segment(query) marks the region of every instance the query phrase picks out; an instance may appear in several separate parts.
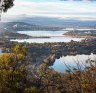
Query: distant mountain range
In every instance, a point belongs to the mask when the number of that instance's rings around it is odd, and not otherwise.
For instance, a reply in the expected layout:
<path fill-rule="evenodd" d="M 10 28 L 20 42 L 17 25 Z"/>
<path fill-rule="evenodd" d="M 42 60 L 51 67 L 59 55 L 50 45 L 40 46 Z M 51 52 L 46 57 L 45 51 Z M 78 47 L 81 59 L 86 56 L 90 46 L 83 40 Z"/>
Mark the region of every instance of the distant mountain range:
<path fill-rule="evenodd" d="M 11 32 L 18 31 L 28 31 L 33 30 L 31 31 L 38 30 L 42 30 L 43 31 L 44 30 L 49 31 L 50 30 L 54 31 L 63 29 L 63 27 L 55 26 L 47 26 L 39 25 L 31 24 L 23 22 L 1 22 L 0 25 L 0 30 L 7 31 L 13 31 Z"/>
<path fill-rule="evenodd" d="M 96 20 L 89 20 L 91 19 L 87 20 L 89 19 L 85 20 L 81 20 L 77 18 L 71 19 L 73 18 L 65 18 L 67 19 L 58 18 L 44 17 L 23 17 L 25 18 L 21 18 L 20 21 L 23 22 L 29 23 L 32 24 L 42 25 L 45 26 L 43 25 L 49 26 L 53 26 L 66 27 L 92 27 L 96 26 Z"/>
<path fill-rule="evenodd" d="M 46 31 L 57 31 L 68 28 L 75 28 L 73 29 L 82 28 L 95 28 L 96 30 L 96 21 L 92 21 L 92 20 L 90 21 L 86 20 L 88 21 L 84 21 L 77 19 L 70 19 L 72 18 L 64 19 L 56 18 L 40 17 L 27 17 L 26 15 L 22 17 L 21 15 L 21 17 L 19 16 L 13 18 L 15 20 L 11 21 L 13 20 L 10 20 L 10 22 L 0 22 L 0 33 L 2 36 L 1 32 L 2 33 L 5 33 L 6 31 L 7 36 L 8 36 L 12 35 L 10 36 L 14 35 L 12 34 L 17 35 L 14 33 L 9 33 L 10 35 L 8 35 L 8 31 L 9 32 L 25 31 L 39 31 L 37 30 Z M 10 19 L 12 18 L 10 18 L 8 18 Z M 22 36 L 24 36 L 23 34 Z M 3 35 L 4 36 L 4 34 Z"/>
<path fill-rule="evenodd" d="M 31 24 L 46 26 L 57 26 L 61 27 L 59 26 L 66 27 L 71 27 L 76 26 L 74 27 L 78 26 L 83 27 L 87 26 L 85 27 L 91 27 L 89 26 L 93 27 L 96 26 L 96 20 L 93 18 L 89 19 L 91 18 L 83 18 L 85 17 L 81 18 L 76 18 L 78 17 L 74 18 L 76 17 L 72 18 L 68 18 L 70 17 L 63 19 L 65 18 L 60 18 L 46 17 L 34 17 L 23 14 L 23 15 L 12 16 L 4 17 L 3 16 L 2 21 L 18 22 L 22 22 L 27 23 L 33 25 Z"/>
<path fill-rule="evenodd" d="M 64 19 L 56 18 L 40 17 L 30 17 L 28 16 L 27 18 L 26 14 L 24 17 L 24 14 L 22 18 L 22 16 L 13 17 L 13 19 L 9 17 L 10 22 L 3 22 L 5 21 L 0 22 L 0 38 L 9 38 L 7 39 L 12 38 L 30 38 L 29 36 L 22 34 L 22 35 L 18 33 L 15 32 L 20 31 L 39 31 L 37 30 L 46 31 L 59 31 L 63 29 L 70 28 L 75 28 L 73 29 L 82 28 L 95 28 L 96 30 L 96 21 L 87 21 L 89 20 L 84 21 L 77 19 L 70 19 L 72 18 Z M 93 35 L 96 32 L 95 30 L 94 33 L 92 32 Z M 66 33 L 69 34 L 71 33 Z"/>

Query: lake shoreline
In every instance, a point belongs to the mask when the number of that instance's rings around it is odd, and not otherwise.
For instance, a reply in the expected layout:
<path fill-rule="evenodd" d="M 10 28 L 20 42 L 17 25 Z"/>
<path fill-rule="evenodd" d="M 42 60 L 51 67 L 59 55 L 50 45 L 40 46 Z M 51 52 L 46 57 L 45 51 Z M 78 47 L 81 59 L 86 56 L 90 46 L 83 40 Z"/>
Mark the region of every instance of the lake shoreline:
<path fill-rule="evenodd" d="M 96 38 L 96 36 L 86 35 L 75 35 L 65 34 L 63 35 L 67 37 L 78 38 L 83 38 L 88 39 L 92 39 Z"/>
<path fill-rule="evenodd" d="M 85 39 L 81 41 L 75 41 L 71 40 L 70 42 L 56 42 L 50 43 L 52 42 L 40 43 L 30 43 L 24 42 L 20 43 L 11 41 L 8 41 L 4 43 L 4 42 L 1 44 L 3 48 L 4 53 L 8 53 L 12 52 L 10 51 L 15 44 L 19 44 L 23 46 L 27 46 L 28 50 L 28 56 L 29 54 L 28 59 L 29 61 L 28 70 L 32 64 L 32 69 L 34 66 L 35 70 L 38 70 L 39 69 L 41 65 L 46 65 L 47 68 L 49 68 L 49 66 L 53 64 L 55 59 L 58 59 L 63 56 L 72 55 L 79 55 L 77 54 L 83 55 L 81 54 L 90 55 L 92 53 L 96 54 L 96 40 L 95 38 L 93 39 Z M 32 56 L 32 60 L 31 58 Z"/>

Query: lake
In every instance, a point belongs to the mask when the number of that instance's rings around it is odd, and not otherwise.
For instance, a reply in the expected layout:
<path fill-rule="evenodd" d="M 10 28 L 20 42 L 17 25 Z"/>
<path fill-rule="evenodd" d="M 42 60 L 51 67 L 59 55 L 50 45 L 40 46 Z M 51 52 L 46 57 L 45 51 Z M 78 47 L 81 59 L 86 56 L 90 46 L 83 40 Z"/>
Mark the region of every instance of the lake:
<path fill-rule="evenodd" d="M 23 34 L 25 34 L 31 36 L 63 36 L 64 32 L 65 33 L 69 31 L 18 31 L 18 33 Z"/>
<path fill-rule="evenodd" d="M 16 41 L 22 43 L 22 42 L 35 43 L 40 43 L 51 42 L 49 43 L 58 42 L 70 42 L 72 40 L 76 41 L 80 41 L 85 38 L 74 38 L 62 35 L 67 32 L 69 31 L 18 31 L 18 33 L 23 34 L 24 34 L 35 37 L 45 37 L 43 36 L 47 37 L 46 36 L 51 38 L 37 38 L 23 39 L 14 39 L 10 41 Z"/>
<path fill-rule="evenodd" d="M 63 57 L 61 57 L 60 58 L 55 60 L 54 64 L 53 64 L 53 66 L 50 66 L 50 68 L 53 68 L 54 70 L 63 73 L 66 71 L 66 69 L 68 69 L 67 66 L 70 67 L 71 69 L 77 67 L 77 64 L 79 60 L 79 65 L 81 65 L 81 68 L 84 68 L 85 67 L 86 60 L 91 59 L 91 60 L 96 60 L 96 55 L 95 54 L 85 55 L 83 53 L 82 55 L 75 55 L 76 56 L 68 55 L 68 56 L 63 56 Z M 65 64 L 67 64 L 65 65 Z M 66 65 L 68 65 L 66 66 Z"/>
<path fill-rule="evenodd" d="M 13 41 L 17 41 L 21 43 L 22 42 L 36 43 L 40 43 L 51 42 L 49 43 L 58 42 L 70 42 L 72 40 L 76 41 L 80 41 L 85 38 L 77 38 L 67 37 L 63 35 L 63 34 L 67 32 L 68 31 L 18 31 L 18 33 L 23 34 L 24 34 L 35 37 L 42 37 L 47 36 L 51 38 L 34 38 L 26 39 L 22 39 L 10 40 Z M 76 63 L 79 59 L 79 62 L 82 67 L 83 68 L 86 61 L 86 60 L 90 58 L 91 59 L 95 59 L 96 57 L 96 55 L 90 54 L 91 55 L 87 55 L 81 54 L 83 55 L 76 55 L 74 56 L 70 55 L 72 56 L 69 55 L 61 57 L 58 59 L 56 59 L 52 67 L 51 65 L 50 68 L 52 68 L 57 71 L 62 73 L 67 69 L 66 65 L 72 67 L 76 67 Z"/>
<path fill-rule="evenodd" d="M 0 48 L 0 55 L 2 52 L 2 48 Z"/>

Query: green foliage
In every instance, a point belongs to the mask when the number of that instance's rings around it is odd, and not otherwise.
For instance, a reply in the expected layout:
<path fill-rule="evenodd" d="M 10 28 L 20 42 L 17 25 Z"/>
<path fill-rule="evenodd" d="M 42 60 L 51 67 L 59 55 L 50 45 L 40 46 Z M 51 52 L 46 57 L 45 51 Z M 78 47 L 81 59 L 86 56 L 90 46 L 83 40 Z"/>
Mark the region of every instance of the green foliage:
<path fill-rule="evenodd" d="M 24 60 L 25 56 L 25 51 L 23 51 L 23 48 L 22 48 L 18 45 L 17 44 L 14 48 L 14 52 L 12 53 L 6 53 L 1 55 L 0 58 L 0 93 L 18 93 L 16 92 L 22 93 L 24 90 L 26 85 L 25 81 L 26 82 L 27 75 L 26 72 L 26 68 L 23 66 L 21 65 L 24 65 L 19 63 Z M 20 52 L 19 50 L 20 48 Z M 21 52 L 22 51 L 24 52 Z"/>
<path fill-rule="evenodd" d="M 44 63 L 39 67 L 37 72 L 31 72 L 30 75 L 29 74 L 29 73 L 27 74 L 27 70 L 24 65 L 25 60 L 27 55 L 27 49 L 24 47 L 18 44 L 15 44 L 17 45 L 13 48 L 13 52 L 11 53 L 6 53 L 1 55 L 0 58 L 0 93 L 96 93 L 96 61 L 90 60 L 88 61 L 89 65 L 88 66 L 90 67 L 87 67 L 83 70 L 79 70 L 75 68 L 75 69 L 71 71 L 70 69 L 68 70 L 67 70 L 65 71 L 67 72 L 62 74 L 57 72 L 52 69 L 48 68 L 48 66 L 46 62 Z M 32 76 L 31 77 L 27 77 L 29 76 L 27 75 Z"/>
<path fill-rule="evenodd" d="M 27 52 L 27 49 L 23 47 L 18 44 L 13 48 L 14 55 L 15 53 L 16 55 L 18 60 L 24 60 L 26 56 Z"/>
<path fill-rule="evenodd" d="M 13 53 L 7 54 L 8 53 L 4 54 L 1 56 L 0 57 L 0 69 L 6 69 L 11 68 L 9 67 L 15 63 L 14 61 L 16 60 L 14 60 L 15 56 Z"/>
<path fill-rule="evenodd" d="M 0 90 L 1 92 L 0 93 L 4 92 L 4 93 L 8 93 L 12 92 L 10 93 L 14 92 L 12 93 L 15 93 L 15 91 L 22 91 L 24 88 L 25 87 L 24 82 L 26 79 L 26 74 L 24 69 L 23 68 L 23 72 L 21 68 L 18 69 L 13 71 L 14 70 L 0 70 Z M 9 92 L 5 92 L 8 90 L 9 91 L 11 91 Z"/>

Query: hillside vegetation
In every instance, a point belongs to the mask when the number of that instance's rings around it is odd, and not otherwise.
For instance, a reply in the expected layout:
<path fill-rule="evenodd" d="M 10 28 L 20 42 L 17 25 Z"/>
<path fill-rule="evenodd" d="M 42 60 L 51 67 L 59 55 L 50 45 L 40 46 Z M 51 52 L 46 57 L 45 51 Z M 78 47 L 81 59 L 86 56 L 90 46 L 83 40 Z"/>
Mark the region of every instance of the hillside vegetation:
<path fill-rule="evenodd" d="M 77 68 L 75 68 L 71 71 L 69 67 L 68 68 L 64 74 L 59 73 L 47 67 L 45 63 L 40 66 L 39 71 L 33 72 L 29 74 L 28 75 L 28 71 L 26 67 L 26 63 L 28 59 L 27 54 L 28 54 L 27 52 L 28 50 L 26 46 L 22 46 L 17 44 L 11 51 L 10 53 L 6 53 L 1 55 L 0 58 L 0 93 L 96 93 L 96 61 L 94 60 L 88 60 L 86 64 L 89 64 L 89 66 L 87 66 L 86 65 L 84 70 L 80 69 L 80 65 L 79 64 Z"/>

